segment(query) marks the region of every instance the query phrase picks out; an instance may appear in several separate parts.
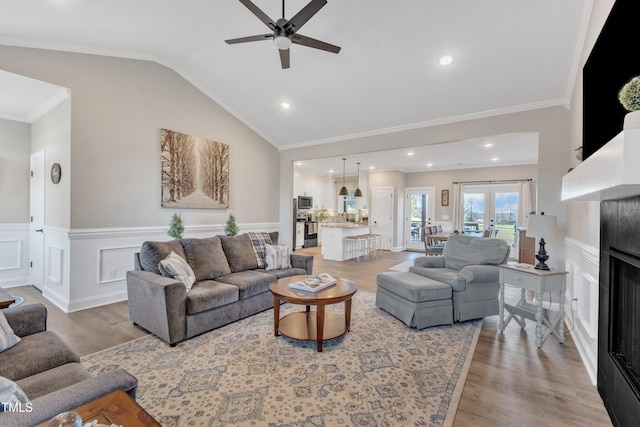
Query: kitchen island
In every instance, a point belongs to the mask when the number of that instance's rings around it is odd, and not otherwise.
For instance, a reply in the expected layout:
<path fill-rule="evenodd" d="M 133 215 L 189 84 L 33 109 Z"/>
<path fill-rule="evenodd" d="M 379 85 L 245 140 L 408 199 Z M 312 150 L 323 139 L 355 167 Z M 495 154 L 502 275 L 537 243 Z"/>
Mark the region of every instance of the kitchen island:
<path fill-rule="evenodd" d="M 345 241 L 345 237 L 370 233 L 370 226 L 366 223 L 351 223 L 347 222 L 339 223 L 325 223 L 321 223 L 322 229 L 322 241 L 321 252 L 325 260 L 343 261 L 348 259 L 344 249 Z"/>

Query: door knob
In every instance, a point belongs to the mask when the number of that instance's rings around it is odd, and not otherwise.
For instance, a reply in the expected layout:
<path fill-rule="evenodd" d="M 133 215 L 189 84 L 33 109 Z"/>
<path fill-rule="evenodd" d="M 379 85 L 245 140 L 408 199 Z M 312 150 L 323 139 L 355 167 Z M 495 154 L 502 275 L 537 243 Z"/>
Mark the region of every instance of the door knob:
<path fill-rule="evenodd" d="M 41 227 L 40 229 L 36 229 L 35 232 L 37 232 L 42 233 L 43 231 L 43 230 Z"/>

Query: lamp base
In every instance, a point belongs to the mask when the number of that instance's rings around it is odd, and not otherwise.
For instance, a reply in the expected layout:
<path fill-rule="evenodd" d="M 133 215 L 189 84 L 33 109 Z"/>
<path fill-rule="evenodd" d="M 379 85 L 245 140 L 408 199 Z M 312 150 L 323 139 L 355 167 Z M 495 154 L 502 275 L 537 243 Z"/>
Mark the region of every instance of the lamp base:
<path fill-rule="evenodd" d="M 546 262 L 549 258 L 545 249 L 545 244 L 546 244 L 543 238 L 541 238 L 539 244 L 539 250 L 537 254 L 535 256 L 538 261 L 538 265 L 537 263 L 534 268 L 540 270 L 550 270 L 550 268 L 546 263 Z"/>

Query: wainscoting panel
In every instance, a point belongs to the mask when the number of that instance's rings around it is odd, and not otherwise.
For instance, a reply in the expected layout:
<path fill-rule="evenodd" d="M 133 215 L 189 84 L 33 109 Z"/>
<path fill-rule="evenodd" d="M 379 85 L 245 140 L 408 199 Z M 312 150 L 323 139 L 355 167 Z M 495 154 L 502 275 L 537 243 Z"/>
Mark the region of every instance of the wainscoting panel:
<path fill-rule="evenodd" d="M 71 292 L 70 291 L 71 276 L 70 263 L 71 255 L 69 243 L 68 229 L 44 226 L 45 262 L 43 296 L 52 302 L 57 306 L 64 311 L 68 311 Z"/>
<path fill-rule="evenodd" d="M 567 322 L 569 326 L 573 325 L 571 332 L 572 337 L 581 356 L 591 380 L 594 386 L 597 382 L 598 307 L 599 249 L 572 238 L 565 236 L 566 258 L 566 268 L 569 273 L 567 280 L 566 305 L 571 304 L 574 310 L 572 319 L 571 310 L 567 310 Z"/>
<path fill-rule="evenodd" d="M 70 293 L 66 305 L 61 307 L 64 311 L 70 312 L 120 301 L 127 299 L 126 272 L 134 269 L 134 253 L 138 251 L 144 241 L 166 241 L 171 239 L 167 234 L 167 227 L 142 227 L 138 228 L 88 229 L 75 229 L 68 232 L 71 252 L 70 273 Z M 185 238 L 201 238 L 224 234 L 224 225 L 209 226 L 185 226 Z M 252 231 L 280 231 L 279 223 L 258 223 L 254 224 L 238 224 L 241 233 Z"/>
<path fill-rule="evenodd" d="M 26 285 L 29 281 L 29 223 L 17 223 L 15 224 L 0 224 L 0 287 L 6 288 L 15 286 Z"/>

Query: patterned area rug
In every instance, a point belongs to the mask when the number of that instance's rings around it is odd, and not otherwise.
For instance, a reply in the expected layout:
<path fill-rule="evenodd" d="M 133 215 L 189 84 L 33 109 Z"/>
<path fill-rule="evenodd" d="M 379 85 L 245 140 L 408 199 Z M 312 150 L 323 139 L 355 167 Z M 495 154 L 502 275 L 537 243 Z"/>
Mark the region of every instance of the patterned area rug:
<path fill-rule="evenodd" d="M 323 353 L 317 353 L 315 343 L 273 336 L 273 311 L 269 310 L 186 341 L 172 348 L 154 336 L 147 336 L 82 358 L 82 364 L 94 374 L 121 367 L 137 377 L 139 382 L 137 402 L 164 426 L 287 426 L 436 426 L 451 425 L 476 344 L 482 321 L 473 321 L 417 331 L 406 327 L 395 318 L 375 306 L 375 294 L 359 291 L 353 298 L 352 329 L 346 336 L 324 342 Z M 301 306 L 284 304 L 280 314 L 303 310 Z M 326 309 L 342 311 L 344 304 L 337 304 Z"/>

